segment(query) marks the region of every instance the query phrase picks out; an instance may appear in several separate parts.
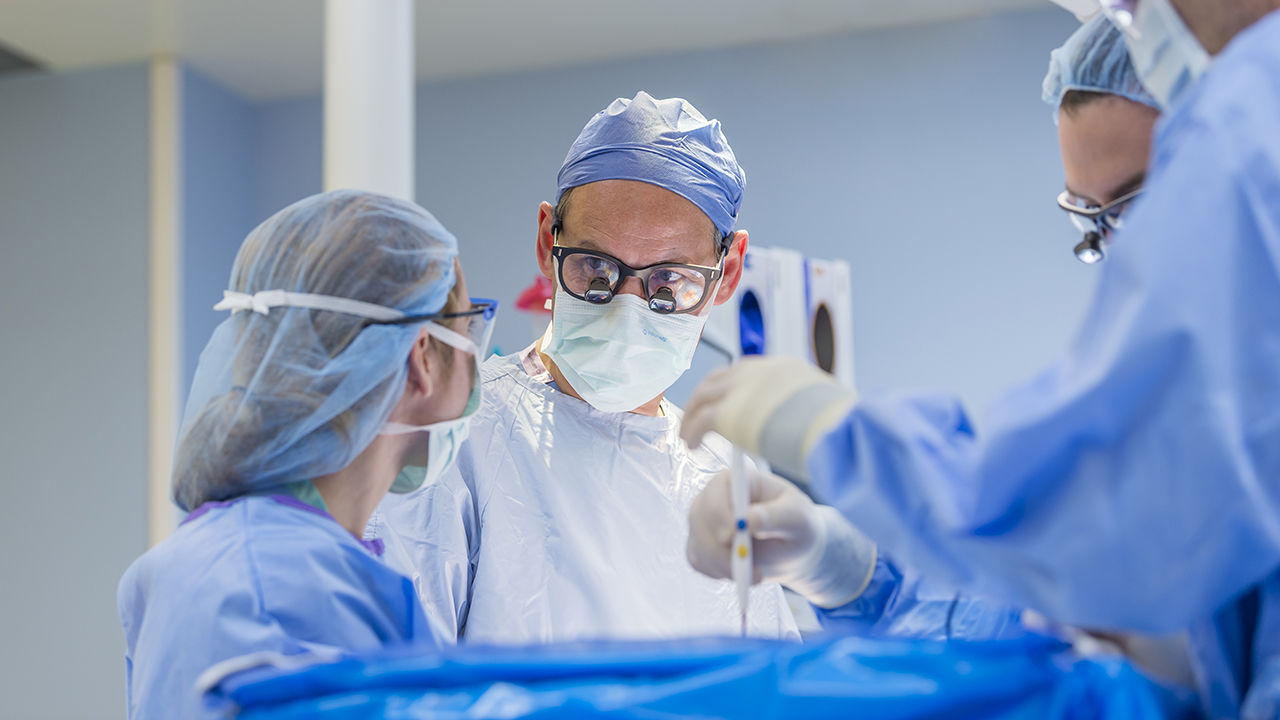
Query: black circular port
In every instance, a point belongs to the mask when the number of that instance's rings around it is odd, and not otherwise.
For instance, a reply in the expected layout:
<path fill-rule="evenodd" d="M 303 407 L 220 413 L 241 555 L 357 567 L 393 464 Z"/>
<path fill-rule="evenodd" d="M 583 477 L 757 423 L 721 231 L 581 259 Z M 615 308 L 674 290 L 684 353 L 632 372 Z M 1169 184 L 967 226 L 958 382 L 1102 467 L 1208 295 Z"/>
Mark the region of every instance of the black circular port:
<path fill-rule="evenodd" d="M 834 374 L 835 349 L 834 344 L 834 329 L 830 312 L 826 304 L 820 304 L 814 312 L 811 330 L 812 346 L 816 363 L 824 371 Z"/>

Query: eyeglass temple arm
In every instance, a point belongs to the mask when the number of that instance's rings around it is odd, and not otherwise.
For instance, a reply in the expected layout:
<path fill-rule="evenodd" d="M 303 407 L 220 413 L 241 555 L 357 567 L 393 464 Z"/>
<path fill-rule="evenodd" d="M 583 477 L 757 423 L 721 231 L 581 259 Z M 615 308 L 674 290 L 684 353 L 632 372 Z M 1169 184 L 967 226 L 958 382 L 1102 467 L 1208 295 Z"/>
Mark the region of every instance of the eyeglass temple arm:
<path fill-rule="evenodd" d="M 1067 200 L 1069 194 L 1066 190 L 1058 196 L 1058 206 L 1065 211 L 1093 219 L 1097 218 L 1116 207 L 1132 200 L 1143 192 L 1144 188 L 1140 187 L 1100 207 L 1090 209 L 1078 207 Z"/>

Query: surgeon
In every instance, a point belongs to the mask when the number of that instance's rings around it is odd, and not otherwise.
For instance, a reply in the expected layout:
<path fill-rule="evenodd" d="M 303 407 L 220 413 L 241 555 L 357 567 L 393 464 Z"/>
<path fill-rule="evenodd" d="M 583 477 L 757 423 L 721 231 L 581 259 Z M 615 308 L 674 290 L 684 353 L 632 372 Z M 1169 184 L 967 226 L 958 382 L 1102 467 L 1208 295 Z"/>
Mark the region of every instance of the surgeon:
<path fill-rule="evenodd" d="M 1058 130 L 1066 187 L 1057 200 L 1084 238 L 1073 248 L 1078 259 L 1090 265 L 1102 261 L 1111 238 L 1124 226 L 1127 209 L 1142 195 L 1154 127 L 1160 115 L 1160 104 L 1145 90 L 1131 62 L 1123 35 L 1105 16 L 1096 13 L 1059 48 L 1051 54 L 1050 68 L 1043 84 L 1043 100 L 1054 108 L 1053 118 Z M 1193 668 L 1189 664 L 1185 634 L 1153 635 L 1093 630 L 1121 648 L 1137 665 L 1162 678 L 1187 687 L 1195 684 Z"/>
<path fill-rule="evenodd" d="M 1102 14 L 1093 15 L 1063 46 L 1052 53 L 1049 72 L 1043 83 L 1043 100 L 1054 108 L 1053 118 L 1058 130 L 1066 187 L 1057 202 L 1084 236 L 1073 252 L 1083 262 L 1093 264 L 1105 258 L 1105 248 L 1116 231 L 1123 227 L 1125 213 L 1143 191 L 1154 126 L 1160 115 L 1160 104 L 1146 91 L 1132 65 L 1122 33 Z"/>
<path fill-rule="evenodd" d="M 685 562 L 686 518 L 692 499 L 714 473 L 727 467 L 729 447 L 716 437 L 693 453 L 677 438 L 681 411 L 662 398 L 666 389 L 687 369 L 710 307 L 728 299 L 738 281 L 748 233 L 733 228 L 745 178 L 715 120 L 706 120 L 684 100 L 656 100 L 643 93 L 632 100 L 620 99 L 588 123 L 561 168 L 558 206 L 541 205 L 536 248 L 542 271 L 557 284 L 552 325 L 544 337 L 517 356 L 492 360 L 482 369 L 487 399 L 459 461 L 459 472 L 413 495 L 385 500 L 369 531 L 402 555 L 432 615 L 467 641 L 520 642 L 583 638 L 662 637 L 738 632 L 739 618 L 732 585 L 700 577 Z M 795 625 L 776 583 L 783 584 L 824 607 L 842 607 L 838 622 L 852 630 L 901 636 L 990 638 L 1020 633 L 1019 610 L 964 596 L 901 572 L 833 508 L 814 508 L 811 552 L 776 558 L 769 580 L 755 591 L 748 614 L 752 635 L 796 638 Z M 835 568 L 862 568 L 857 574 L 832 574 Z"/>
<path fill-rule="evenodd" d="M 591 119 L 574 142 L 559 173 L 556 205 L 541 203 L 534 246 L 541 271 L 557 285 L 549 330 L 517 355 L 492 358 L 480 368 L 485 397 L 454 471 L 416 493 L 384 501 L 365 536 L 385 539 L 390 557 L 414 579 L 431 620 L 444 638 L 489 643 L 545 642 L 586 638 L 660 638 L 740 632 L 734 588 L 696 573 L 683 558 L 689 505 L 711 475 L 728 466 L 729 446 L 716 437 L 692 452 L 679 437 L 681 412 L 663 395 L 688 367 L 711 306 L 728 299 L 739 282 L 748 233 L 734 228 L 746 178 L 716 120 L 708 120 L 684 99 L 656 99 L 643 92 L 630 99 L 618 99 Z M 767 582 L 751 593 L 750 633 L 765 638 L 798 638 L 796 625 L 779 585 Z"/>
<path fill-rule="evenodd" d="M 238 253 L 225 299 L 216 307 L 233 313 L 219 325 L 201 356 L 184 416 L 173 472 L 173 498 L 188 515 L 173 534 L 133 563 L 120 582 L 117 601 L 125 635 L 128 716 L 135 719 L 216 717 L 201 704 L 196 681 L 262 661 L 307 652 L 355 651 L 400 643 L 436 643 L 409 580 L 384 563 L 381 543 L 360 540 L 368 518 L 387 491 L 405 493 L 440 476 L 451 464 L 480 400 L 476 371 L 493 308 L 468 301 L 454 238 L 429 213 L 414 204 L 364 192 L 337 191 L 307 198 L 277 213 L 249 234 Z"/>
<path fill-rule="evenodd" d="M 692 446 L 710 429 L 765 455 L 776 467 L 800 479 L 903 561 L 966 588 L 1027 605 L 1063 622 L 1161 632 L 1191 626 L 1202 700 L 1213 717 L 1275 718 L 1280 701 L 1280 385 L 1280 98 L 1280 14 L 1273 0 L 1108 0 L 1105 14 L 1123 30 L 1139 78 L 1166 111 L 1157 129 L 1143 192 L 1114 234 L 1087 319 L 1068 350 L 1043 373 L 997 400 L 979 428 L 954 399 L 936 396 L 855 396 L 801 363 L 770 359 L 740 364 L 707 380 L 691 400 L 683 433 Z"/>
<path fill-rule="evenodd" d="M 1155 99 L 1145 92 L 1130 62 L 1123 35 L 1100 15 L 1075 32 L 1063 47 L 1053 51 L 1043 90 L 1043 99 L 1053 107 L 1062 147 L 1068 188 L 1058 199 L 1080 228 L 1091 233 L 1076 249 L 1077 255 L 1090 262 L 1100 260 L 1112 227 L 1122 226 L 1125 207 L 1140 193 L 1152 128 L 1160 113 Z M 878 554 L 874 576 L 865 593 L 844 607 L 814 607 L 827 628 L 903 637 L 993 639 L 1018 633 L 1021 611 L 945 588 L 889 561 L 883 552 Z M 789 569 L 795 562 L 779 563 L 812 552 L 824 537 L 828 543 L 846 542 L 848 537 L 825 534 L 819 508 L 808 497 L 779 479 L 761 475 L 755 480 L 773 491 L 770 500 L 755 507 L 757 567 L 765 578 L 775 578 L 780 566 Z M 691 515 L 700 517 L 690 537 L 689 556 L 694 567 L 714 577 L 728 577 L 733 518 L 728 493 L 728 476 L 720 473 L 695 502 Z M 1110 633 L 1106 637 L 1145 667 L 1164 679 L 1191 684 L 1182 639 Z"/>

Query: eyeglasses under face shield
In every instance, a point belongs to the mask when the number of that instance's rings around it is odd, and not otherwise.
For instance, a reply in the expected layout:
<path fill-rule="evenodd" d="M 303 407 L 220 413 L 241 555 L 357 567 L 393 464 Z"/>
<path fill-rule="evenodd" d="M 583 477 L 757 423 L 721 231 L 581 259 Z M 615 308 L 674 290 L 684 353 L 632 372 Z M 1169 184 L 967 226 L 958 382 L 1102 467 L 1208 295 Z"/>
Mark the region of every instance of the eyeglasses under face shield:
<path fill-rule="evenodd" d="M 470 298 L 471 308 L 463 312 L 439 313 L 428 315 L 411 316 L 387 321 L 373 321 L 369 324 L 402 324 L 427 323 L 428 333 L 455 348 L 472 354 L 479 363 L 486 359 L 499 301 L 480 298 Z"/>
<path fill-rule="evenodd" d="M 705 304 L 717 280 L 722 277 L 724 258 L 732 238 L 731 234 L 721 241 L 720 256 L 716 267 L 677 263 L 662 263 L 642 268 L 633 268 L 607 254 L 585 249 L 556 245 L 550 249 L 556 261 L 558 278 L 561 289 L 572 297 L 595 304 L 608 304 L 628 277 L 639 278 L 649 310 L 661 314 L 679 314 L 696 312 Z M 559 229 L 558 225 L 553 228 L 553 235 L 558 239 Z"/>
<path fill-rule="evenodd" d="M 1100 207 L 1086 207 L 1068 191 L 1063 192 L 1057 197 L 1058 206 L 1068 214 L 1074 226 L 1084 234 L 1083 240 L 1075 246 L 1074 253 L 1079 260 L 1088 264 L 1093 264 L 1105 258 L 1105 246 L 1110 240 L 1112 233 L 1121 229 L 1124 224 L 1123 216 L 1131 202 L 1141 195 L 1144 189 L 1140 188 Z"/>

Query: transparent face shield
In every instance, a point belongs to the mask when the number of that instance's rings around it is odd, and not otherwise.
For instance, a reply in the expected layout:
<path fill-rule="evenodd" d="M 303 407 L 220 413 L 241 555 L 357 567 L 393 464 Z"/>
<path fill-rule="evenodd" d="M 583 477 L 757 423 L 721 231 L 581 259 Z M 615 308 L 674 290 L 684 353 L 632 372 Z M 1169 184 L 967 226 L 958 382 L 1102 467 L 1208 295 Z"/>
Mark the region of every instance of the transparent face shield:
<path fill-rule="evenodd" d="M 430 335 L 457 349 L 471 354 L 478 364 L 486 359 L 499 301 L 480 298 L 470 298 L 471 308 L 465 311 L 449 313 L 438 313 L 429 315 L 407 316 L 389 320 L 371 320 L 370 324 L 403 324 L 426 323 L 425 328 Z M 449 327 L 450 323 L 459 327 L 455 330 Z"/>

